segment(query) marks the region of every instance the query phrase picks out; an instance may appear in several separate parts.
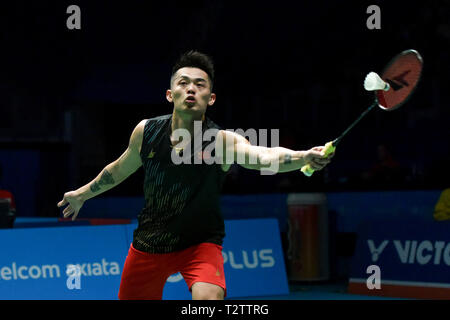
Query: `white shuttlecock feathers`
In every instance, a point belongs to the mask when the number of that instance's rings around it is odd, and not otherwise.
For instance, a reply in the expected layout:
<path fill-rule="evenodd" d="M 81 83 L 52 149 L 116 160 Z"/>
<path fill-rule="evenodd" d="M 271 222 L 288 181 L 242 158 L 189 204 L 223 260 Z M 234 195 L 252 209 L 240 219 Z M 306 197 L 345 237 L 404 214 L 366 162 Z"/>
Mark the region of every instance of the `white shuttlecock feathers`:
<path fill-rule="evenodd" d="M 377 73 L 373 72 L 370 72 L 366 77 L 364 81 L 364 87 L 367 91 L 371 91 L 380 90 L 388 91 L 390 87 L 388 83 L 384 82 Z"/>

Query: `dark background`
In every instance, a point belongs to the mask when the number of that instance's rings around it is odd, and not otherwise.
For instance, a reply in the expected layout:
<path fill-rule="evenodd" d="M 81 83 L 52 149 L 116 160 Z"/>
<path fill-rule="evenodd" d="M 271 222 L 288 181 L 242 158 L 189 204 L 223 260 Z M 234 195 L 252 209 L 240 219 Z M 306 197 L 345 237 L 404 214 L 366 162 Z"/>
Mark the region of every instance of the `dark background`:
<path fill-rule="evenodd" d="M 129 1 L 8 1 L 1 4 L 0 33 L 1 37 L 0 92 L 0 156 L 15 151 L 19 158 L 0 157 L 3 174 L 0 186 L 20 195 L 21 188 L 33 186 L 37 215 L 54 216 L 60 214 L 55 205 L 66 191 L 73 190 L 93 179 L 105 165 L 114 160 L 125 150 L 131 132 L 140 120 L 172 112 L 172 106 L 165 100 L 172 64 L 179 54 L 190 49 L 204 51 L 212 56 L 216 65 L 216 104 L 206 113 L 224 129 L 280 129 L 280 146 L 300 150 L 323 144 L 337 137 L 372 101 L 373 96 L 363 89 L 364 76 L 371 71 L 380 72 L 393 56 L 406 49 L 418 49 L 424 60 L 423 77 L 411 100 L 395 112 L 372 111 L 340 144 L 333 162 L 326 169 L 307 178 L 297 171 L 268 177 L 235 166 L 228 177 L 223 193 L 262 193 L 308 191 L 358 191 L 362 190 L 441 189 L 449 186 L 449 137 L 450 1 L 417 2 L 407 1 L 281 1 L 261 2 L 209 1 Z M 102 196 L 142 196 L 142 172 L 140 171 Z M 379 145 L 386 145 L 397 165 L 395 172 L 383 171 L 371 177 L 370 172 L 377 162 Z M 68 30 L 66 8 L 73 3 L 81 7 L 81 30 Z M 381 31 L 366 28 L 367 6 L 377 4 L 381 10 Z M 17 197 L 18 216 L 21 198 Z M 32 151 L 35 158 L 26 155 Z"/>

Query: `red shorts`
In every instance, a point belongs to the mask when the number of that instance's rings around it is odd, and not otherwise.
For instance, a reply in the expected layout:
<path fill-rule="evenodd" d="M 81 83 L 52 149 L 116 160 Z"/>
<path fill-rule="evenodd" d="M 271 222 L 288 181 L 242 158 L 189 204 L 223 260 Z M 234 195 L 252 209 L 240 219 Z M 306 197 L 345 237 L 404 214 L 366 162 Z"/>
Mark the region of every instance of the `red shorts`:
<path fill-rule="evenodd" d="M 223 263 L 222 246 L 211 243 L 202 243 L 183 250 L 171 253 L 161 254 L 151 254 L 137 250 L 131 245 L 123 268 L 120 287 L 118 296 L 120 300 L 158 300 L 162 299 L 163 288 L 168 277 L 175 273 L 180 272 L 187 284 L 190 291 L 192 286 L 195 282 L 205 282 L 214 284 L 223 288 L 226 295 L 226 289 Z"/>

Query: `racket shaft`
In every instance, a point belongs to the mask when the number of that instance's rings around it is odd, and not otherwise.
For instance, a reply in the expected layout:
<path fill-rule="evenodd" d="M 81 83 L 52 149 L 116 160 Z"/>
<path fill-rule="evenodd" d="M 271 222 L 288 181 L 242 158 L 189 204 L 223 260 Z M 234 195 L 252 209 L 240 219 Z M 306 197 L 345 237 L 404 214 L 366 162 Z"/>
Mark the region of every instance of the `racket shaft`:
<path fill-rule="evenodd" d="M 325 146 L 324 150 L 325 156 L 326 157 L 335 151 L 337 145 L 344 136 L 369 112 L 379 103 L 376 101 L 364 111 L 337 139 L 333 140 L 335 141 L 328 142 Z M 299 169 L 308 177 L 313 174 L 315 170 L 311 168 L 312 167 L 308 164 Z"/>
<path fill-rule="evenodd" d="M 333 141 L 333 145 L 336 147 L 339 142 L 363 117 L 375 107 L 378 103 L 376 100 L 375 102 L 364 111 L 348 128 L 336 139 Z"/>

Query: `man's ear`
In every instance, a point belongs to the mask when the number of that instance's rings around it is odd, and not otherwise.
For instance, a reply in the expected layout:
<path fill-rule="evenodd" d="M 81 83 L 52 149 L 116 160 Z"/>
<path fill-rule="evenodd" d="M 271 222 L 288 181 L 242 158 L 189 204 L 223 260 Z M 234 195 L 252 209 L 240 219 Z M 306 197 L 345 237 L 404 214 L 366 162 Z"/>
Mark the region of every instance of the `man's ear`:
<path fill-rule="evenodd" d="M 212 106 L 215 102 L 216 98 L 216 94 L 215 93 L 211 93 L 210 100 L 209 98 L 208 106 Z"/>
<path fill-rule="evenodd" d="M 172 93 L 170 89 L 169 88 L 166 92 L 166 99 L 171 103 L 173 102 Z"/>

